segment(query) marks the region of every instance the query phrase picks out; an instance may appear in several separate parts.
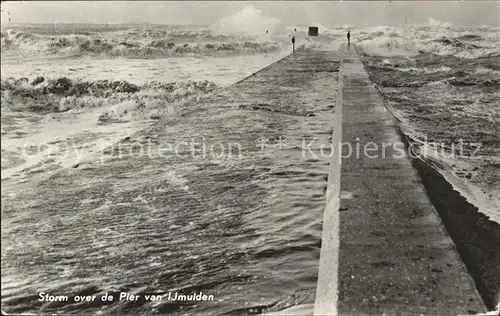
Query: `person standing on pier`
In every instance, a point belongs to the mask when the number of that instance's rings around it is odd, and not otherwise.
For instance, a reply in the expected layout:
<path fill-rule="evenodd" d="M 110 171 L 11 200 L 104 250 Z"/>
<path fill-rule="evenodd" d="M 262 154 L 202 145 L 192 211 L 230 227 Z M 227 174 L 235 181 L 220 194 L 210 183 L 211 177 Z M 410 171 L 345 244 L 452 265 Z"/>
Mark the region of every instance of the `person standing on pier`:
<path fill-rule="evenodd" d="M 350 47 L 350 31 L 348 31 L 347 36 L 348 43 L 348 47 Z"/>
<path fill-rule="evenodd" d="M 293 35 L 291 41 L 292 43 L 293 49 L 293 53 L 295 50 L 295 38 Z"/>

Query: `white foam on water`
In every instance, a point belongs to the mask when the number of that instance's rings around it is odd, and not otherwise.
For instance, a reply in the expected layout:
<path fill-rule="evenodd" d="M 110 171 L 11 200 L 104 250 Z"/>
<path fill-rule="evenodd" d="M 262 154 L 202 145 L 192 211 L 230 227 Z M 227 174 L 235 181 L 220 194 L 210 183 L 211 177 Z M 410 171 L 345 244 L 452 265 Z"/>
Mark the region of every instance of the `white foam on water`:
<path fill-rule="evenodd" d="M 418 68 L 414 67 L 404 68 L 397 68 L 399 71 L 415 73 L 420 73 L 429 74 L 443 72 L 448 72 L 452 70 L 450 67 L 444 66 L 440 66 L 442 67 L 433 68 L 427 69 L 429 68 Z"/>
<path fill-rule="evenodd" d="M 314 305 L 312 304 L 299 304 L 301 305 L 296 305 L 292 307 L 276 312 L 272 312 L 264 314 L 262 314 L 266 316 L 281 315 L 291 315 L 312 316 L 313 314 Z"/>
<path fill-rule="evenodd" d="M 435 27 L 446 28 L 451 28 L 451 23 L 447 22 L 442 22 L 438 20 L 436 20 L 429 16 L 428 21 L 429 26 Z"/>
<path fill-rule="evenodd" d="M 62 77 L 77 78 L 87 81 L 106 80 L 122 80 L 139 85 L 150 81 L 173 82 L 190 80 L 194 79 L 211 81 L 219 85 L 228 85 L 248 75 L 281 58 L 292 49 L 289 48 L 272 54 L 206 58 L 194 57 L 155 59 L 142 60 L 138 59 L 93 59 L 89 58 L 64 60 L 64 62 L 52 59 L 40 59 L 23 62 L 7 61 L 2 60 L 2 78 L 12 77 L 18 79 L 24 77 L 31 79 L 41 76 L 48 78 L 58 78 Z"/>
<path fill-rule="evenodd" d="M 161 87 L 153 87 L 131 94 L 117 94 L 108 98 L 92 96 L 72 96 L 61 98 L 59 106 L 60 110 L 72 110 L 69 112 L 48 114 L 41 120 L 41 114 L 22 112 L 10 113 L 3 107 L 2 116 L 19 116 L 10 123 L 2 125 L 2 149 L 9 153 L 18 153 L 25 161 L 13 167 L 3 164 L 7 157 L 3 157 L 1 179 L 16 178 L 18 182 L 25 182 L 34 176 L 28 173 L 40 164 L 39 172 L 50 173 L 49 167 L 66 168 L 76 164 L 117 141 L 132 134 L 148 125 L 151 117 L 158 117 L 175 104 L 166 104 L 162 97 L 165 93 Z M 169 82 L 178 82 L 174 91 L 170 94 L 172 98 L 190 100 L 186 94 L 190 95 L 197 86 L 188 83 L 185 88 L 183 83 L 194 78 L 201 80 L 208 80 L 222 86 L 230 84 L 249 75 L 289 53 L 285 50 L 275 54 L 252 56 L 253 55 L 209 58 L 191 57 L 144 60 L 136 59 L 97 59 L 88 58 L 59 60 L 43 58 L 21 62 L 10 60 L 6 62 L 2 59 L 2 79 L 12 77 L 18 79 L 26 76 L 30 81 L 39 76 L 43 76 L 46 80 L 67 77 L 76 82 L 75 78 L 89 82 L 100 80 L 122 80 L 138 85 L 153 81 L 162 83 Z M 99 117 L 106 112 L 114 119 L 119 119 L 119 123 L 98 125 Z M 140 100 L 144 101 L 148 113 L 138 117 L 133 117 Z M 20 137 L 15 137 L 8 132 L 8 124 L 12 124 L 18 130 L 25 134 Z M 31 145 L 37 148 L 35 154 L 27 154 L 26 149 Z M 10 95 L 2 93 L 2 108 L 5 104 Z M 83 141 L 90 133 L 97 134 L 96 139 Z M 35 89 L 29 84 L 24 84 L 23 88 Z M 74 140 L 79 140 L 80 144 L 74 144 Z M 31 116 L 37 119 L 32 121 Z"/>
<path fill-rule="evenodd" d="M 1 175 L 2 180 L 8 178 L 15 178 L 22 181 L 29 177 L 28 172 L 34 167 L 51 159 L 51 164 L 59 165 L 60 168 L 67 168 L 79 163 L 86 158 L 115 143 L 122 138 L 126 137 L 147 126 L 148 121 L 131 121 L 118 124 L 97 125 L 98 117 L 102 114 L 102 110 L 70 115 L 59 115 L 56 120 L 49 117 L 39 124 L 37 131 L 22 138 L 12 138 L 2 137 L 2 150 L 19 152 L 25 161 L 21 164 L 14 167 L 2 170 Z M 88 141 L 84 140 L 90 133 L 97 135 Z M 28 151 L 30 147 L 35 148 L 34 152 Z M 50 173 L 50 169 L 45 171 Z"/>

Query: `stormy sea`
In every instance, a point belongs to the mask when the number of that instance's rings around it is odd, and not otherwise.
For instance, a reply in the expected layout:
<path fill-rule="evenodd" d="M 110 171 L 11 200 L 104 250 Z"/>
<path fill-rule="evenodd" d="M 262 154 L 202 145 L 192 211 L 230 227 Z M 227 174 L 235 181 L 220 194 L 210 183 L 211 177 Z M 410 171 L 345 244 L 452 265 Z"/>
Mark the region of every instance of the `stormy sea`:
<path fill-rule="evenodd" d="M 295 35 L 298 46 L 307 44 L 307 26 L 286 26 L 269 23 L 258 29 L 237 29 L 228 20 L 218 25 L 175 25 L 19 24 L 3 25 L 1 32 L 1 90 L 2 210 L 5 198 L 12 200 L 56 172 L 97 156 L 100 151 L 159 120 L 181 117 L 184 109 L 291 53 L 290 36 Z M 162 219 L 162 211 L 151 211 L 147 220 L 135 219 L 136 214 L 99 215 L 102 220 L 82 217 L 76 209 L 60 210 L 65 216 L 36 214 L 42 222 L 30 222 L 32 215 L 12 210 L 2 213 L 2 308 L 14 313 L 41 312 L 158 313 L 187 314 L 253 314 L 313 302 L 321 240 L 322 199 L 311 213 L 292 205 L 287 214 L 276 215 L 275 221 L 262 220 L 265 209 L 252 209 L 253 226 L 227 224 L 215 229 L 225 231 L 225 250 L 194 242 L 197 232 L 194 228 L 208 225 L 200 214 L 204 209 L 200 207 L 176 221 Z M 442 173 L 450 183 L 486 216 L 499 224 L 500 170 L 500 106 L 498 100 L 500 81 L 499 27 L 483 26 L 464 28 L 429 19 L 428 25 L 397 27 L 320 26 L 320 40 L 334 51 L 343 43 L 348 29 L 360 52 L 370 77 L 399 121 L 402 130 L 422 156 Z M 127 303 L 77 302 L 70 304 L 37 301 L 41 283 L 49 293 L 93 294 L 102 295 L 107 292 L 153 293 L 164 295 L 169 291 L 189 291 L 213 293 L 217 301 L 212 303 L 160 302 Z M 79 243 L 80 232 L 90 233 L 95 230 L 103 232 L 98 242 L 91 244 Z M 72 250 L 89 254 L 85 263 L 72 260 Z M 174 170 L 165 173 L 166 179 L 183 187 Z M 44 234 L 51 234 L 52 245 L 38 243 Z M 235 274 L 220 267 L 227 264 L 246 273 Z M 307 268 L 297 269 L 287 264 L 298 260 Z M 102 267 L 105 259 L 112 268 L 96 271 L 93 265 Z M 58 243 L 79 245 L 74 249 L 59 248 Z M 143 258 L 134 262 L 126 261 L 129 252 L 135 252 L 134 258 Z M 127 226 L 127 231 L 113 231 L 114 224 Z M 55 229 L 72 222 L 71 231 Z M 254 226 L 258 224 L 259 237 L 251 235 Z M 107 211 L 100 206 L 95 209 L 96 215 Z M 118 267 L 131 271 L 126 278 Z M 133 241 L 134 245 L 121 243 L 122 239 Z M 126 180 L 129 187 L 136 185 L 133 180 Z M 279 232 L 281 238 L 266 238 Z M 290 182 L 291 189 L 301 183 Z M 230 210 L 220 210 L 230 217 Z"/>

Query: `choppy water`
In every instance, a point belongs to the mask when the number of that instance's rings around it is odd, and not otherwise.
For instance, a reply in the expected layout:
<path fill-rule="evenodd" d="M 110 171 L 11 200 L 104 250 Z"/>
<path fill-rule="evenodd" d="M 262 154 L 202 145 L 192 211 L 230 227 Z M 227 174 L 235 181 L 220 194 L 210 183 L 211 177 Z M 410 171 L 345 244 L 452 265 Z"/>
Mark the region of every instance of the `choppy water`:
<path fill-rule="evenodd" d="M 123 30 L 116 26 L 111 28 L 101 27 L 98 32 L 91 32 L 84 26 L 78 25 L 68 34 L 60 30 L 61 26 L 54 25 L 30 26 L 19 27 L 15 30 L 11 29 L 1 33 L 1 46 L 6 58 L 18 58 L 27 59 L 42 54 L 48 57 L 54 56 L 65 57 L 80 57 L 89 55 L 97 57 L 156 58 L 161 57 L 205 55 L 214 56 L 272 53 L 280 49 L 280 42 L 268 36 L 264 41 L 256 41 L 254 37 L 217 35 L 207 29 L 198 28 L 194 29 L 179 28 L 164 26 L 141 28 L 126 28 L 127 26 L 121 26 Z"/>
<path fill-rule="evenodd" d="M 103 148 L 111 143 L 148 125 L 151 121 L 167 117 L 182 108 L 184 103 L 201 98 L 252 73 L 277 60 L 289 51 L 280 49 L 280 36 L 260 38 L 249 36 L 216 34 L 204 27 L 157 26 L 153 27 L 88 25 L 23 25 L 2 30 L 2 178 L 14 177 L 26 182 L 32 177 L 22 170 L 53 171 L 68 165 Z M 185 50 L 185 43 L 192 46 L 209 46 L 208 51 L 195 50 L 190 53 L 176 51 L 151 54 L 147 56 L 130 54 L 112 54 L 107 51 L 80 51 L 76 54 L 58 46 L 62 42 L 64 47 L 78 50 L 83 41 L 90 41 L 104 45 L 127 40 L 143 43 L 139 50 L 149 51 L 149 42 L 161 40 L 176 42 L 184 40 L 180 47 Z M 258 45 L 275 47 L 270 50 L 259 50 Z M 245 48 L 237 51 L 236 46 Z M 55 45 L 62 50 L 53 49 Z"/>
<path fill-rule="evenodd" d="M 3 252 L 3 305 L 15 312 L 39 311 L 124 313 L 219 314 L 249 314 L 313 302 L 321 237 L 322 219 L 329 162 L 329 157 L 303 156 L 302 139 L 317 139 L 316 145 L 326 143 L 331 136 L 331 121 L 338 62 L 333 52 L 330 65 L 321 72 L 300 68 L 300 56 L 291 64 L 276 67 L 190 107 L 180 110 L 146 130 L 121 142 L 125 151 L 109 148 L 102 160 L 89 159 L 46 180 L 43 185 L 3 198 L 2 239 L 5 245 Z M 73 295 L 126 292 L 164 295 L 170 291 L 186 293 L 203 291 L 216 297 L 214 302 L 147 302 L 81 303 L 65 304 L 36 302 L 36 293 L 43 290 L 52 293 Z M 142 156 L 133 151 L 136 145 L 147 144 L 152 153 L 169 144 L 194 141 L 208 145 L 223 144 L 223 150 L 209 151 L 206 158 L 190 155 L 190 146 L 183 146 L 178 154 L 167 153 L 163 156 Z M 282 151 L 278 148 L 281 136 L 284 140 Z M 282 73 L 288 73 L 296 79 L 292 81 Z M 265 150 L 258 144 L 264 138 Z"/>
<path fill-rule="evenodd" d="M 257 135 L 297 137 L 318 134 L 328 137 L 328 115 L 307 118 L 307 111 L 331 113 L 331 108 L 315 108 L 314 102 L 298 95 L 279 102 L 262 94 L 260 106 L 231 104 L 233 89 L 222 93 L 228 101 L 219 109 L 211 98 L 224 87 L 279 59 L 290 51 L 288 42 L 295 26 L 268 34 L 222 34 L 208 27 L 68 25 L 52 26 L 26 25 L 2 30 L 2 266 L 2 301 L 14 311 L 82 311 L 83 304 L 66 305 L 33 303 L 39 290 L 98 295 L 110 290 L 163 294 L 169 290 L 209 290 L 217 293 L 217 303 L 199 306 L 164 303 L 135 306 L 120 304 L 107 307 L 110 312 L 133 311 L 182 314 L 191 312 L 251 314 L 272 306 L 275 310 L 313 301 L 327 162 L 299 160 L 297 148 L 262 157 L 255 149 L 248 152 L 251 159 L 230 162 L 157 161 L 147 170 L 138 160 L 132 165 L 95 161 L 99 151 L 126 137 L 135 143 L 134 133 L 160 121 L 149 133 L 158 145 L 175 138 L 232 136 L 231 140 L 255 144 Z M 370 75 L 408 134 L 419 147 L 438 141 L 448 147 L 459 139 L 466 141 L 465 154 L 460 157 L 439 154 L 428 158 L 489 217 L 500 222 L 497 206 L 499 194 L 499 68 L 498 27 L 466 29 L 435 25 L 422 27 L 402 28 L 381 27 L 358 29 L 350 27 L 352 39 L 365 53 L 363 60 Z M 320 40 L 335 51 L 343 42 L 347 27 L 320 27 Z M 44 191 L 35 184 L 65 167 L 64 176 L 52 178 Z M 307 43 L 305 27 L 297 27 L 297 44 Z M 482 142 L 482 147 L 472 158 L 470 142 Z M 200 109 L 190 101 L 206 99 L 207 108 Z M 301 203 L 303 196 L 314 197 L 315 203 Z M 89 308 L 93 313 L 103 307 L 98 304 Z M 134 204 L 122 201 L 134 195 Z M 198 127 L 210 122 L 203 132 Z M 68 203 L 58 204 L 65 195 Z M 175 207 L 168 206 L 168 200 L 174 201 Z M 82 167 L 68 168 L 80 162 Z M 263 91 L 252 91 L 254 97 Z M 288 106 L 294 111 L 281 111 Z"/>
<path fill-rule="evenodd" d="M 485 28 L 457 30 L 416 28 L 413 36 L 422 36 L 427 39 L 411 43 L 411 38 L 398 37 L 396 41 L 382 41 L 383 45 L 378 47 L 373 46 L 373 39 L 368 43 L 360 43 L 364 54 L 363 60 L 372 80 L 378 87 L 384 98 L 399 119 L 404 132 L 411 138 L 415 147 L 419 149 L 427 161 L 433 165 L 475 205 L 492 220 L 500 223 L 500 177 L 500 104 L 499 100 L 500 86 L 500 50 L 498 46 L 498 28 Z M 401 46 L 404 41 L 407 45 Z"/>

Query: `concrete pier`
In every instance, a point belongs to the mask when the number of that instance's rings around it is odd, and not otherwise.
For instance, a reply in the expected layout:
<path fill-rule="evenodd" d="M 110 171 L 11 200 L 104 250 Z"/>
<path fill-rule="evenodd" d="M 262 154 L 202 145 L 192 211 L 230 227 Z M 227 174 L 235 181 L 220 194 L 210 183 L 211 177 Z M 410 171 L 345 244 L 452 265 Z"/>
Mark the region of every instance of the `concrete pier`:
<path fill-rule="evenodd" d="M 268 310 L 275 311 L 297 304 L 314 303 L 321 239 L 323 214 L 330 161 L 328 155 L 321 155 L 321 146 L 331 143 L 333 110 L 338 90 L 339 57 L 335 52 L 301 50 L 210 97 L 179 108 L 151 126 L 107 148 L 93 157 L 60 172 L 24 191 L 12 196 L 2 196 L 2 245 L 9 249 L 2 253 L 2 275 L 9 275 L 12 280 L 33 277 L 40 281 L 21 287 L 11 286 L 9 296 L 2 300 L 2 308 L 9 313 L 81 311 L 89 315 L 101 310 L 99 305 L 57 305 L 39 302 L 36 294 L 49 288 L 52 294 L 75 295 L 73 288 L 85 288 L 97 296 L 119 287 L 135 294 L 153 293 L 161 295 L 170 291 L 185 293 L 198 292 L 213 294 L 218 300 L 187 304 L 164 301 L 158 303 L 141 301 L 134 305 L 111 304 L 107 310 L 120 314 L 148 314 L 153 310 L 174 315 L 199 314 L 245 314 Z M 69 288 L 58 288 L 62 278 L 73 285 Z M 54 271 L 54 266 L 65 273 L 63 277 Z"/>
<path fill-rule="evenodd" d="M 371 82 L 353 46 L 342 46 L 340 53 L 317 48 L 302 49 L 211 97 L 188 107 L 105 150 L 98 159 L 86 161 L 58 173 L 18 195 L 2 198 L 2 243 L 10 246 L 2 255 L 3 274 L 13 276 L 29 271 L 39 280 L 52 284 L 54 293 L 61 290 L 53 266 L 66 273 L 64 278 L 99 296 L 120 282 L 129 291 L 162 295 L 171 290 L 212 292 L 224 297 L 224 301 L 197 303 L 196 307 L 163 302 L 150 306 L 148 301 L 118 307 L 112 312 L 147 313 L 151 311 L 180 315 L 190 312 L 241 315 L 270 312 L 290 313 L 325 315 L 458 315 L 485 312 L 485 307 L 475 285 L 432 204 L 410 159 L 404 155 L 405 147 L 394 121 Z M 2 301 L 2 308 L 9 313 L 76 311 L 78 306 L 64 311 L 64 306 L 37 302 L 36 294 L 46 288 L 42 281 L 11 289 L 8 298 Z M 90 306 L 86 311 L 91 313 L 101 310 L 101 306 Z M 14 225 L 24 220 L 25 227 L 13 229 Z M 19 239 L 26 243 L 22 249 L 16 246 Z M 147 271 L 147 264 L 162 267 Z"/>
<path fill-rule="evenodd" d="M 380 96 L 370 81 L 354 48 L 343 47 L 344 55 L 341 71 L 343 77 L 342 96 L 342 140 L 351 144 L 352 154 L 344 146 L 340 180 L 340 249 L 339 254 L 338 315 L 402 315 L 411 314 L 434 315 L 452 315 L 484 312 L 484 305 L 456 250 L 455 246 L 439 219 L 409 158 L 402 156 L 405 147 L 391 115 L 384 106 Z"/>

